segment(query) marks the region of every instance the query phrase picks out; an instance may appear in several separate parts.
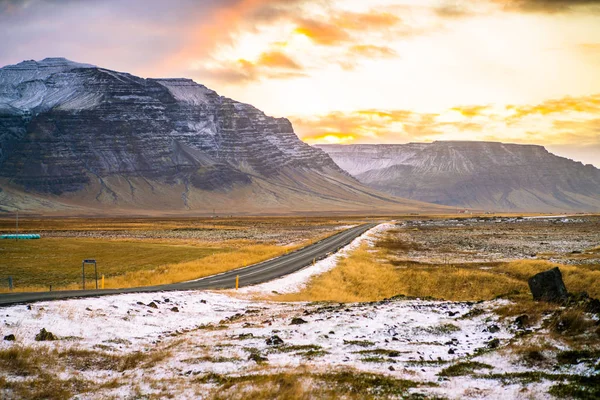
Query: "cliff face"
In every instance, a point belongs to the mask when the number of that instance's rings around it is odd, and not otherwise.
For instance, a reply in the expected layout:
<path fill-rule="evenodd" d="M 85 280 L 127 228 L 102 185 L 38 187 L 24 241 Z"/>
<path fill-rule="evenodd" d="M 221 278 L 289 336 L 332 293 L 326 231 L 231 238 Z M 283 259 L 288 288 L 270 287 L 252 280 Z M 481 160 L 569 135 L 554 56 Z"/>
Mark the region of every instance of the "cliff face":
<path fill-rule="evenodd" d="M 136 207 L 165 210 L 223 208 L 229 209 L 246 208 L 250 213 L 271 207 L 289 210 L 309 208 L 362 207 L 372 202 L 385 206 L 397 206 L 398 201 L 373 194 L 335 164 L 325 152 L 307 145 L 298 139 L 288 119 L 269 117 L 254 107 L 220 96 L 215 92 L 188 79 L 146 79 L 60 58 L 27 61 L 0 69 L 0 183 L 13 190 L 24 190 L 34 196 L 54 196 L 52 200 L 66 200 L 87 206 Z M 18 209 L 23 195 L 8 197 L 6 190 L 2 202 Z"/>
<path fill-rule="evenodd" d="M 508 144 L 489 142 L 435 142 L 430 144 L 382 145 L 322 145 L 318 147 L 326 151 L 338 165 L 369 186 L 394 195 L 417 200 L 453 206 L 492 210 L 517 211 L 600 211 L 600 172 L 597 168 L 554 155 L 541 146 Z"/>

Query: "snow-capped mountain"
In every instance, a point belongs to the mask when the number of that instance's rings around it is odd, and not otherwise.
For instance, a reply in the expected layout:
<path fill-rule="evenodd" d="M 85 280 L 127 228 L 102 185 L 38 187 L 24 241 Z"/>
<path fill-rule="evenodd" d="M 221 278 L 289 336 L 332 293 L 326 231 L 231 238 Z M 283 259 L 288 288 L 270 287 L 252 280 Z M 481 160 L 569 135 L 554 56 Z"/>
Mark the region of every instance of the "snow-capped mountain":
<path fill-rule="evenodd" d="M 551 154 L 543 146 L 510 144 L 491 142 L 442 141 L 432 143 L 413 143 L 401 145 L 322 145 L 316 146 L 327 152 L 338 165 L 366 185 L 393 195 L 411 199 L 445 205 L 488 210 L 523 211 L 600 211 L 600 169 Z"/>
<path fill-rule="evenodd" d="M 56 202 L 74 207 L 132 208 L 146 210 L 186 210 L 240 212 L 265 212 L 299 210 L 387 208 L 407 207 L 411 209 L 422 205 L 377 194 L 362 185 L 336 165 L 327 154 L 300 141 L 288 119 L 269 117 L 255 107 L 220 96 L 215 92 L 188 79 L 147 79 L 86 64 L 75 63 L 63 58 L 50 58 L 40 61 L 26 61 L 0 69 L 0 209 L 28 208 L 37 209 L 53 208 Z"/>

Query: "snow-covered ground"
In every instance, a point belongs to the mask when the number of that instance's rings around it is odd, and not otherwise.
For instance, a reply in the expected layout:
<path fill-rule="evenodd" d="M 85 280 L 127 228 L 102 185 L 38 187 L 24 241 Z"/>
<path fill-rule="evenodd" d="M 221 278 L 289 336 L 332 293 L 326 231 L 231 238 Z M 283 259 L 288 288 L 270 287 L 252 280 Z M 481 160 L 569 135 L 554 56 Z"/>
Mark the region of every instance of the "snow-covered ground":
<path fill-rule="evenodd" d="M 496 381 L 460 377 L 439 381 L 437 374 L 455 361 L 463 360 L 488 347 L 492 339 L 499 339 L 501 344 L 507 343 L 514 335 L 510 327 L 500 323 L 490 310 L 499 305 L 499 301 L 476 304 L 401 299 L 376 303 L 347 304 L 274 303 L 237 299 L 220 292 L 182 292 L 122 295 L 90 299 L 83 299 L 21 305 L 3 309 L 1 335 L 15 334 L 16 342 L 0 341 L 0 349 L 21 345 L 30 346 L 51 346 L 61 349 L 71 348 L 115 352 L 152 351 L 177 343 L 171 350 L 171 356 L 152 370 L 154 379 L 171 379 L 183 376 L 196 376 L 211 373 L 239 375 L 257 373 L 257 362 L 249 357 L 254 353 L 266 358 L 267 365 L 274 370 L 291 369 L 308 364 L 313 372 L 323 372 L 348 367 L 421 382 L 435 382 L 439 387 L 418 390 L 427 393 L 437 393 L 452 398 L 464 398 L 475 389 L 486 398 L 520 398 L 523 388 L 519 385 L 501 385 Z M 114 371 L 75 371 L 77 376 L 104 383 L 121 374 Z M 475 358 L 493 366 L 496 373 L 516 371 L 513 365 L 499 360 L 503 357 L 483 355 Z M 54 342 L 35 342 L 34 337 L 43 327 L 62 339 Z M 131 381 L 141 381 L 147 370 L 128 371 L 126 378 Z M 528 385 L 528 393 L 542 399 L 545 386 Z M 468 313 L 476 308 L 486 311 L 482 314 L 469 318 Z M 267 344 L 275 336 L 283 341 L 278 345 Z"/>

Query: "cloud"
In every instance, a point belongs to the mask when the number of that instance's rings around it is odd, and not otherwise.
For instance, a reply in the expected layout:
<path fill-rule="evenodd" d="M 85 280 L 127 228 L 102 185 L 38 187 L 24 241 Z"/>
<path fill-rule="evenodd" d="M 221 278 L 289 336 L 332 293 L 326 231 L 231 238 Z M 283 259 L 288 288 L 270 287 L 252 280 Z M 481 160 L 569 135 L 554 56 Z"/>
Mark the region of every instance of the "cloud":
<path fill-rule="evenodd" d="M 297 25 L 294 31 L 298 34 L 303 35 L 310 39 L 314 42 L 321 45 L 330 46 L 350 41 L 352 36 L 344 29 L 330 23 L 316 21 L 316 20 L 303 19 L 297 21 Z"/>
<path fill-rule="evenodd" d="M 491 107 L 487 106 L 458 106 L 460 107 L 455 107 L 451 108 L 452 111 L 456 111 L 466 117 L 471 118 L 481 115 L 483 111 L 487 110 Z"/>
<path fill-rule="evenodd" d="M 393 58 L 398 56 L 395 50 L 389 47 L 385 46 L 369 45 L 362 44 L 352 46 L 349 50 L 350 55 L 368 58 Z"/>
<path fill-rule="evenodd" d="M 583 9 L 589 11 L 600 11 L 600 0 L 492 0 L 492 2 L 502 6 L 507 10 L 512 11 L 537 12 L 550 13 L 557 13 L 574 11 L 579 9 Z"/>
<path fill-rule="evenodd" d="M 192 73 L 200 76 L 202 80 L 209 78 L 213 80 L 230 84 L 238 84 L 261 80 L 266 78 L 275 79 L 287 79 L 301 77 L 305 76 L 302 66 L 287 55 L 280 51 L 269 51 L 261 53 L 255 61 L 240 59 L 233 62 L 222 62 L 210 67 L 204 67 Z"/>
<path fill-rule="evenodd" d="M 268 51 L 270 52 L 265 52 L 260 55 L 258 60 L 255 65 L 260 66 L 272 68 L 272 67 L 296 70 L 301 70 L 302 68 L 299 64 L 288 56 L 283 53 L 279 51 Z"/>
<path fill-rule="evenodd" d="M 532 115 L 537 115 L 546 116 L 552 114 L 571 112 L 586 113 L 600 113 L 600 94 L 595 94 L 595 95 L 576 97 L 572 97 L 568 96 L 560 99 L 556 99 L 548 100 L 537 105 L 526 105 L 522 106 L 510 105 L 505 108 L 513 112 L 513 113 L 510 119 L 513 121 Z"/>
<path fill-rule="evenodd" d="M 334 12 L 331 17 L 326 20 L 321 20 L 305 18 L 291 18 L 296 25 L 295 32 L 299 34 L 307 37 L 315 43 L 326 46 L 333 46 L 356 40 L 355 34 L 365 32 L 373 33 L 380 31 L 386 31 L 402 22 L 400 18 L 393 14 L 374 11 L 364 12 L 365 13 Z"/>
<path fill-rule="evenodd" d="M 440 129 L 444 124 L 437 121 L 439 114 L 422 114 L 407 110 L 380 110 L 369 109 L 350 112 L 333 112 L 325 115 L 310 117 L 291 117 L 294 127 L 302 139 L 310 143 L 387 143 L 428 140 L 443 133 Z"/>

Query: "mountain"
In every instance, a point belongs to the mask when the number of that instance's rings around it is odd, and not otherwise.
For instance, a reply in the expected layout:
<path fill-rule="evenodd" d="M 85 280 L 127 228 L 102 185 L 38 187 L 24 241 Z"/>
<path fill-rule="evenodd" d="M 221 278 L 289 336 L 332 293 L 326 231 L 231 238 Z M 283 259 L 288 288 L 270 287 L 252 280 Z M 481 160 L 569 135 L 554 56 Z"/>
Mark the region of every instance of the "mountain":
<path fill-rule="evenodd" d="M 61 58 L 48 58 L 41 61 L 26 61 L 0 69 L 0 211 L 19 209 L 33 211 L 116 212 L 134 210 L 142 212 L 253 213 L 279 213 L 303 211 L 412 211 L 422 209 L 436 210 L 435 206 L 394 198 L 365 187 L 337 166 L 326 153 L 299 141 L 288 119 L 269 117 L 252 106 L 229 99 L 189 79 L 147 79 Z"/>
<path fill-rule="evenodd" d="M 315 146 L 327 152 L 340 167 L 368 186 L 400 197 L 439 204 L 484 210 L 547 212 L 576 211 L 600 211 L 600 170 L 591 165 L 586 165 L 549 153 L 543 146 L 510 144 L 491 142 L 439 141 L 431 143 L 414 143 L 399 145 L 324 145 Z"/>

